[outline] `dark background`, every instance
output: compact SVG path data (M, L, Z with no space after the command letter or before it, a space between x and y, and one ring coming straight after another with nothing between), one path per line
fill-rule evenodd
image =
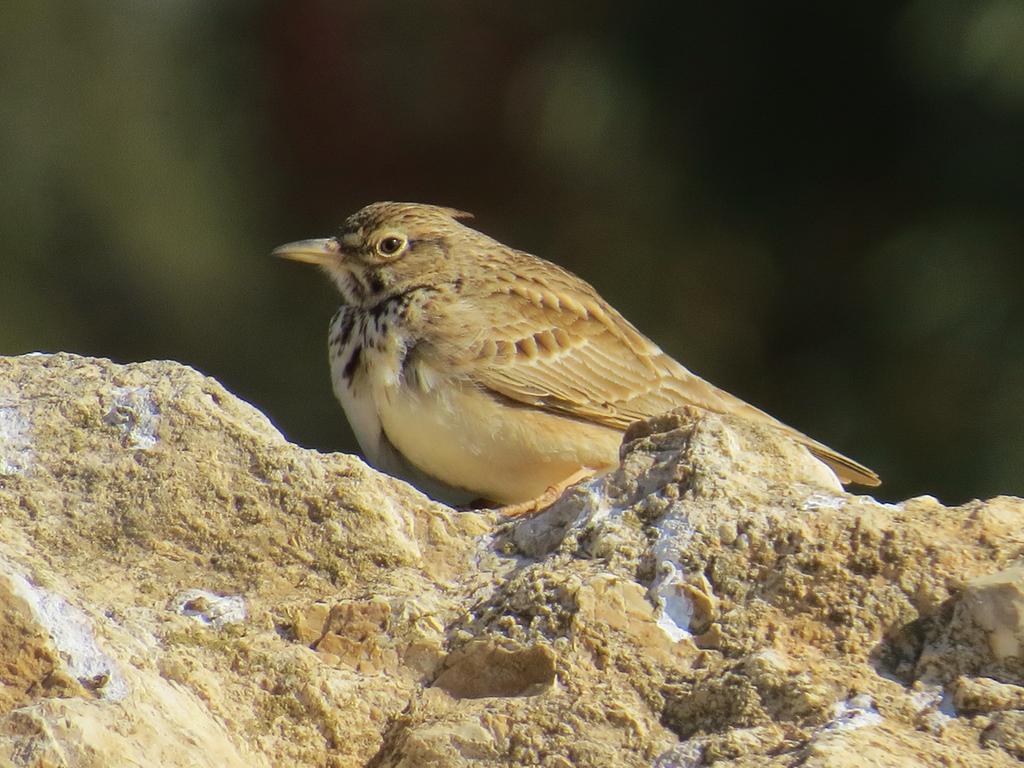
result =
M650 336L691 369L880 471L886 500L929 492L950 503L1001 493L1024 494L1024 4L1014 0L670 5L441 2L176 2L19 0L0 9L0 353L65 350L123 361L169 358L194 365L265 411L291 440L324 450L353 450L354 443L329 389L325 327L337 300L317 272L267 256L279 242L328 234L348 214L374 199L416 200L468 209L486 233L574 269Z

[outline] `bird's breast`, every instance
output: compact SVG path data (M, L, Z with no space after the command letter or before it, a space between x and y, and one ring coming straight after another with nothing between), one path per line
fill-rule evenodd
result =
M516 407L487 392L463 374L438 368L415 353L417 340L390 317L344 308L331 324L331 365L335 391L368 461L388 471L387 452L388 443L412 466L444 484L496 502L513 503L532 499L582 468L603 470L616 465L620 431L528 407Z
M394 338L381 317L351 306L342 306L332 320L329 335L329 358L333 388L364 454L371 463L379 466L382 453L381 436L381 424L374 392L381 388L376 378L396 379L401 364Z

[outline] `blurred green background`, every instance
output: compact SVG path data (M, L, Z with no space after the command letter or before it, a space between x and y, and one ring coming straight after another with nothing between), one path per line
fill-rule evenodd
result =
M65 350L123 361L170 358L194 365L265 411L291 440L327 451L355 448L328 381L325 328L337 300L317 272L267 256L279 242L329 234L345 215L378 198L432 202L474 211L479 229L575 270L671 354L702 375L880 471L886 500L930 492L948 503L1024 490L1024 4L1017 0L657 5L442 2L14 1L0 9L0 228L0 354Z

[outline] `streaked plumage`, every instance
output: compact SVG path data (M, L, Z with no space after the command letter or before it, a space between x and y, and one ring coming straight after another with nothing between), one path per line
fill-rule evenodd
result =
M404 203L375 203L350 216L335 238L294 243L275 250L276 255L321 265L339 289L344 303L332 322L329 341L333 386L367 458L380 468L406 478L440 499L459 502L481 497L499 503L515 503L534 498L581 469L600 472L615 466L622 433L631 422L684 405L733 414L773 426L807 447L845 482L878 485L875 473L692 374L646 338L581 279L554 264L506 246L458 222L468 214L441 207Z

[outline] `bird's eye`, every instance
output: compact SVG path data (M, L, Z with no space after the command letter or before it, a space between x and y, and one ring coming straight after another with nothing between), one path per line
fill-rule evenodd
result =
M384 256L393 256L403 249L406 243L405 238L394 235L390 235L383 238L378 242L377 249L380 254Z

